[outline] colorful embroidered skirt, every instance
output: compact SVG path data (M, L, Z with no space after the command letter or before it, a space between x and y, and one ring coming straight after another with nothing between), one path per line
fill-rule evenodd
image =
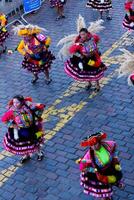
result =
M50 0L51 6L58 7L63 7L66 2L66 0L63 2L60 0Z
M134 30L134 12L133 10L133 15L132 15L130 20L130 17L126 14L123 21L123 25L124 27L129 29Z
M17 140L14 139L13 133L13 129L9 129L4 138L3 145L4 143L4 148L8 151L16 155L24 155L36 152L39 149L40 145L44 143L44 135L38 139L34 139L30 137L27 137L27 133L29 134L33 134L30 131L30 129L25 129L21 128L18 132L19 136L19 139Z
M84 193L88 195L90 195L97 198L102 198L111 197L112 195L113 194L111 185L104 184L98 181L96 175L93 173L87 172L83 172L80 177L81 179L81 185L84 189Z
M101 11L106 11L111 9L112 8L112 4L111 0L104 0L103 4L102 2L101 4L101 0L88 0L86 7L92 7L94 9Z
M5 42L6 39L9 35L8 31L4 32L5 31L0 30L0 45L4 44L2 43Z
M55 56L50 52L52 51L47 51L49 52L45 52L44 57L42 54L43 60L44 61L40 60L38 61L30 58L30 59L26 57L24 57L24 59L22 63L22 68L26 69L30 72L34 73L38 73L43 72L50 69L51 65L53 62L54 59L55 61Z
M98 67L89 66L89 65L84 68L83 70L79 69L78 65L79 61L79 60L78 56L76 60L76 57L74 57L72 58L71 59L66 61L65 64L65 65L64 69L67 74L76 80L81 81L91 82L94 81L99 81L104 75L104 71L107 69L105 65L101 62ZM85 63L82 64L85 65Z

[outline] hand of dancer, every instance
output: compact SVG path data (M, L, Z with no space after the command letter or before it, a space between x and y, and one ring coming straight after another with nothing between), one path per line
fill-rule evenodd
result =
M123 182L119 182L117 186L121 189L124 189L125 185Z
M80 164L81 160L81 158L77 159L75 162L76 164Z
M18 130L17 128L14 128L14 139L17 140L19 139Z
M30 54L26 53L25 56L27 59L30 59Z
M116 163L115 168L117 171L121 171L121 167L118 163L117 165Z
M79 65L79 69L83 70L83 63L81 62L79 62L78 67Z

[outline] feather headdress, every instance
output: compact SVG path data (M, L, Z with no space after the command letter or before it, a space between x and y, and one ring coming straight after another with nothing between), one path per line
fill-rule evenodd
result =
M79 13L79 17L78 17L76 22L77 28L77 32L79 35L79 31L83 28L86 28L86 24L84 18L85 17L82 17Z
M120 52L121 50L124 54L123 53L122 57L124 61L125 62L122 62L120 67L118 71L118 76L119 78L123 76L131 74L133 71L134 73L134 55L127 50L125 49L120 49Z
M79 13L79 15L76 21L76 32L75 34L71 34L67 36L66 36L59 41L57 45L57 46L62 45L64 46L60 49L60 50L58 54L58 55L60 58L67 57L70 55L69 51L69 47L73 44L74 44L76 38L79 34L79 33L82 28L86 28L86 24L84 19ZM104 26L102 26L103 20L98 20L94 22L91 22L89 27L87 28L90 33L93 34L97 33L104 29Z
M36 25L29 24L27 25L19 25L13 28L14 34L18 34L18 36L22 36L29 35L38 34L43 31L47 31L47 30L43 28Z
M123 53L122 57L124 61L125 62L122 62L120 67L118 71L118 76L119 78L123 76L127 76L129 75L128 79L128 83L129 85L133 85L132 82L132 72L134 75L134 54L133 54L127 50L125 49L120 49L120 52L121 50L124 54Z
M102 31L105 27L102 25L104 21L100 19L101 20L94 21L96 22L91 22L89 27L87 28L90 33L93 34L100 33L98 32Z

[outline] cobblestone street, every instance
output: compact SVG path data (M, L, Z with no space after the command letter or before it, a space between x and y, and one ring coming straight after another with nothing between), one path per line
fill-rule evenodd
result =
M35 155L31 161L24 165L19 164L19 157L12 155L4 150L2 143L3 137L6 131L6 127L0 122L0 139L1 143L0 148L0 200L92 200L92 198L84 194L79 182L79 168L75 161L84 154L85 150L79 146L82 138L93 132L100 130L108 133L108 138L116 141L118 145L118 151L124 175L125 188L122 190L115 188L114 200L134 200L134 106L134 98L133 87L127 86L127 78L117 78L117 71L122 61L123 63L121 48L125 48L133 52L134 44L134 33L126 32L122 26L122 22L124 15L124 0L113 1L112 21L104 21L105 30L99 33L101 39L100 48L102 55L103 61L107 64L108 68L101 82L102 89L99 93L87 92L84 83L76 82L65 74L63 63L57 56L59 49L56 45L61 38L76 31L76 19L80 13L85 19L87 24L98 19L98 13L86 7L86 0L68 0L65 9L66 18L59 21L55 21L56 13L54 9L50 8L48 1L42 5L41 9L37 13L27 15L26 19L29 23L36 24L47 29L47 33L52 39L52 43L51 48L57 58L54 62L51 70L52 84L46 85L42 73L37 84L33 85L31 83L32 75L20 67L23 57L17 52L11 55L2 55L0 58L0 115L2 115L5 111L8 100L17 94L22 94L25 96L32 96L35 102L40 102L46 104L46 108L43 115L46 134L45 136L46 142L44 146L45 157L42 162L38 162ZM12 32L7 43L8 49L14 49L20 40Z

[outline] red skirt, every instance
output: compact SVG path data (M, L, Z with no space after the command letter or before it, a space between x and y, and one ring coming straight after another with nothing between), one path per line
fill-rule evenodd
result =
M134 15L132 16L131 17L131 18L126 14L123 21L123 27L128 28L126 29L134 30ZM133 12L133 14L134 14L134 13Z
M27 138L23 136L22 138L22 136L17 140L15 140L13 136L13 132L12 129L9 129L9 130L6 134L4 138L4 141L3 142L5 150L6 150L16 155L25 155L36 152L39 150L40 145L44 143L44 136L40 137L38 140L34 140L30 138ZM22 131L23 127L20 131L22 132L23 130ZM31 134L30 131L29 134Z
M86 60L80 60L82 59L76 56L73 56L73 57L66 61L64 69L67 74L68 75L74 79L80 81L90 82L94 81L98 81L104 76L104 72L107 68L103 62L95 56L96 57L92 58L97 64L97 66L91 66L88 64L87 63L88 59ZM79 63L82 62L83 62L83 70L79 69Z
M52 51L48 51L44 53L43 58L44 60L40 66L39 62L40 64L40 61L32 60L31 58L29 59L26 57L24 57L24 59L22 63L22 68L26 69L30 72L35 73L40 73L50 69L51 65L53 62L54 59L55 61L55 56L50 52Z

